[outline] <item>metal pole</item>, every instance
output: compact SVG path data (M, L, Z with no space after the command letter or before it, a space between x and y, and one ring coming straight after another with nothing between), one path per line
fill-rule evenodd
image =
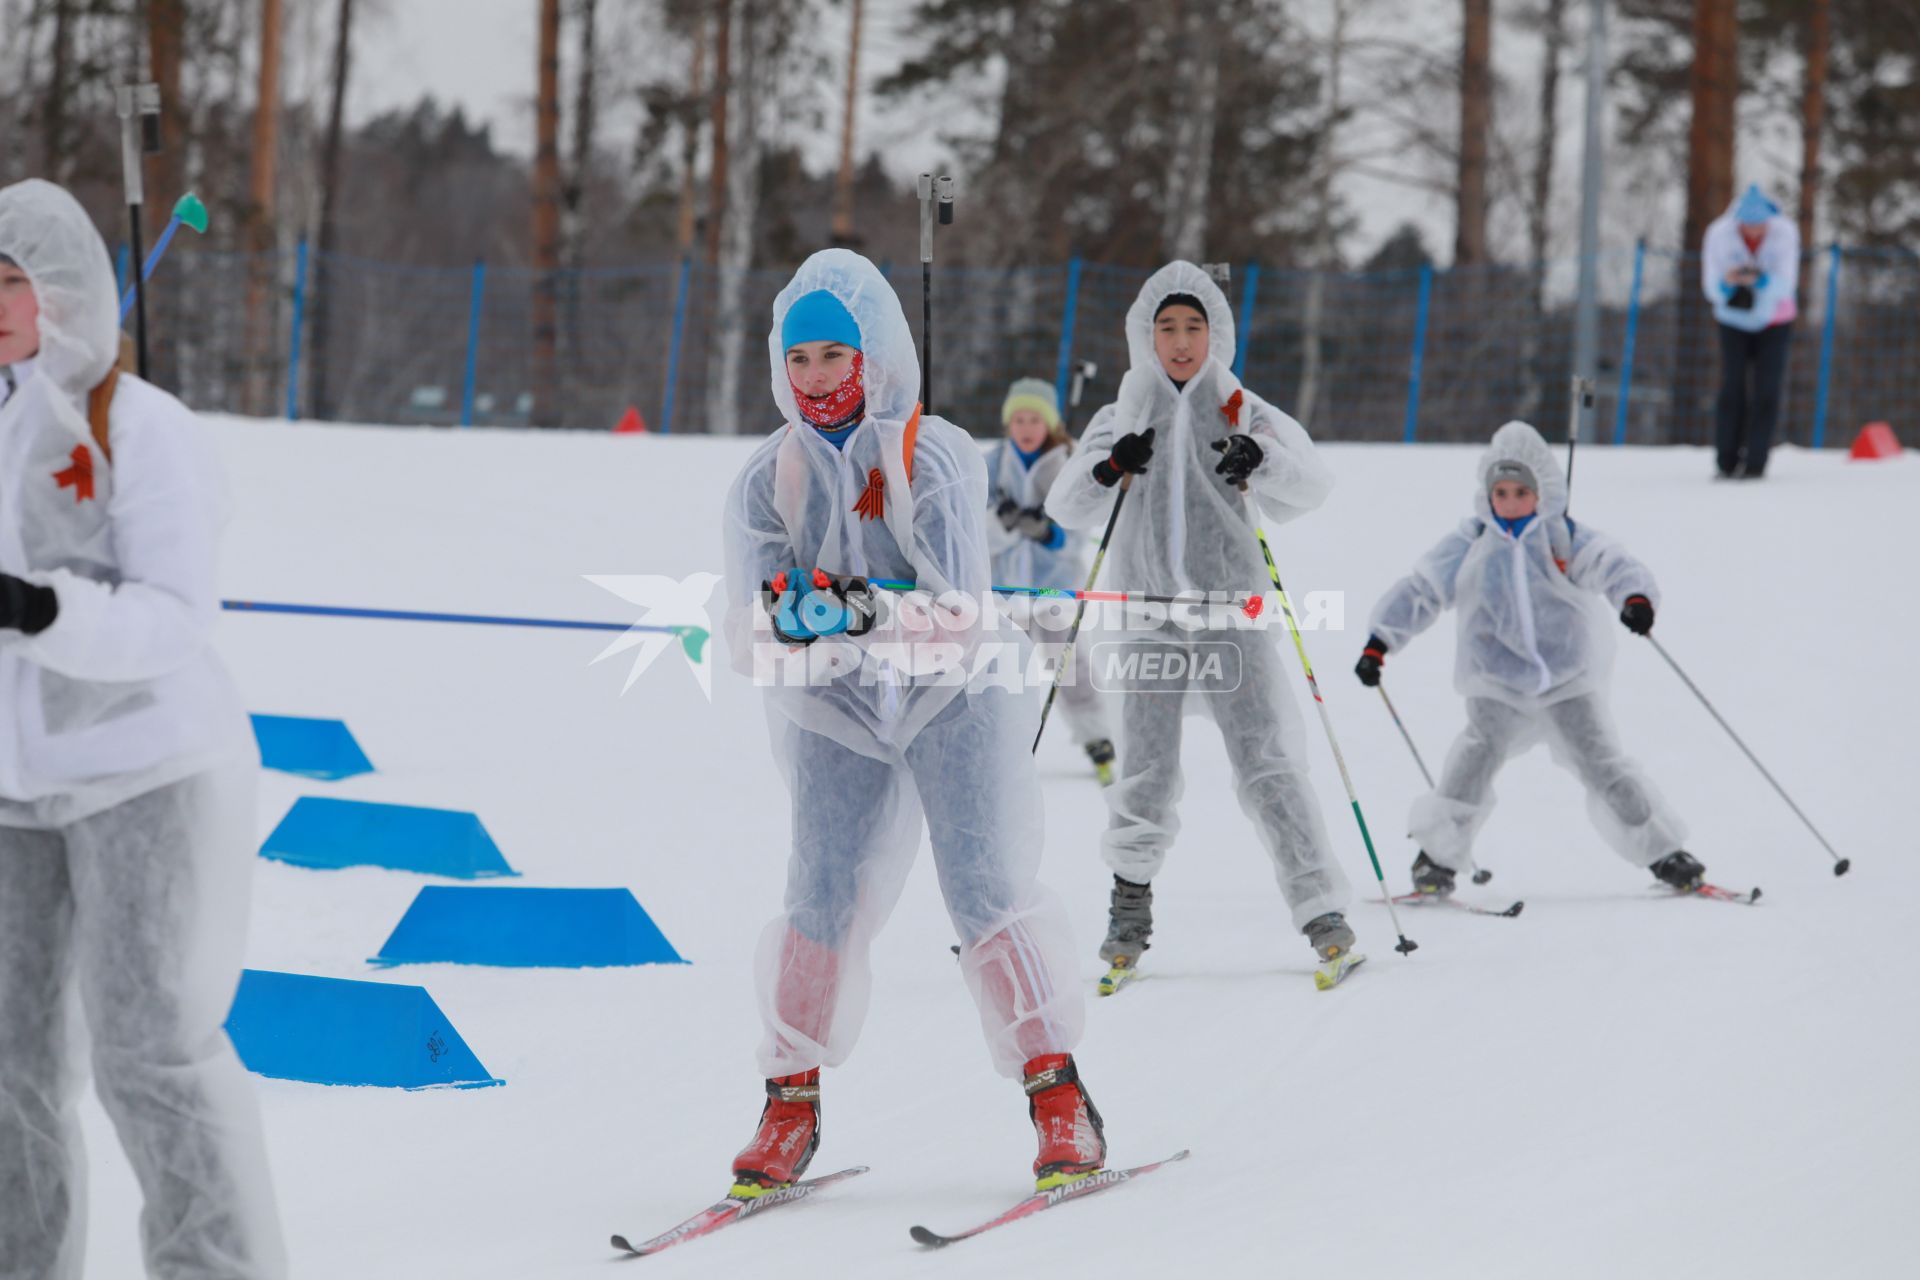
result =
M1815 417L1811 444L1815 450L1824 447L1829 402L1831 365L1837 314L1837 292L1844 252L1837 241L1830 247L1828 276L1823 321Z
M660 433L671 434L678 371L685 317L690 288L691 255L684 255L681 262L670 344L666 384L660 422Z
M1574 363L1574 376L1591 381L1597 377L1598 335L1597 259L1599 250L1599 207L1602 193L1603 159L1602 122L1607 61L1606 42L1606 0L1590 0L1580 247Z
M286 391L286 417L290 420L297 419L300 354L304 324L309 246L304 236L298 241L293 299L293 311L290 331Z
M471 427L473 419L477 373L477 353L484 301L486 265L483 258L476 258L472 270L470 297L469 328L465 362L460 427Z
M1408 386L1403 435L1403 442L1415 443L1424 351L1426 342L1433 273L1432 265L1423 263L1420 269L1417 308Z
M1646 241L1642 238L1636 241L1633 273L1623 346L1615 429L1613 443L1617 446L1625 443L1629 419L1629 406L1642 287Z
M920 350L921 360L921 379L920 398L923 409L929 412L932 400L930 378L932 340L931 325L931 267L933 251L934 219L933 201L934 179L930 173L921 173L917 180L917 192L920 208L920 239L919 244L923 281L923 319Z
M1063 405L1068 402L1070 388L1069 383L1072 372L1072 354L1077 318L1077 307L1082 269L1082 259L1076 254L1069 260L1056 377L1056 396Z
M144 380L149 371L144 272L140 269L145 260L142 223L144 199L143 155L159 151L159 128L160 92L157 83L117 87L115 92L116 110L121 122L121 152L125 198L129 214L132 271L135 295L135 329L138 373Z
M1258 263L1250 263L1246 265L1238 324L1238 347L1232 370L1236 378L1242 378L1248 352L1251 342L1252 326L1260 269Z

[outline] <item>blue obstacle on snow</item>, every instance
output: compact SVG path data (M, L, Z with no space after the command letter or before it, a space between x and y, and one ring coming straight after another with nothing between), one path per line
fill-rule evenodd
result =
M339 720L255 714L250 717L265 768L320 780L337 780L374 771L374 767L345 723Z
M357 1085L414 1089L434 1087L476 1088L505 1083L488 1072L423 987L245 969L225 1028L248 1070L267 1077L331 1085Z
M514 967L594 967L685 963L629 890L585 888L425 886L372 962L382 964L441 962Z
M365 865L466 879L515 875L475 813L317 797L302 797L262 844L261 856L314 869Z

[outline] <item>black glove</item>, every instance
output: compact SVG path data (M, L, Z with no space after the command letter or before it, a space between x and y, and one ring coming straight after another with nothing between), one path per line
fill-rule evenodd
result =
M1727 299L1727 304L1731 309L1749 310L1755 305L1756 297L1753 286L1746 284L1741 284L1734 287Z
M1056 528L1055 522L1045 514L1041 508L1036 507L1018 511L1016 522L1019 532L1035 540L1043 543L1050 542L1054 539Z
M995 514L1004 528L1009 531L1013 530L1018 523L1021 512L1019 505L1012 498L1006 498L1001 501L995 510Z
M27 635L35 635L49 627L57 617L58 609L57 595L52 588L32 583L5 573L0 573L0 628L16 629Z
M1111 487L1121 479L1123 474L1143 474L1152 455L1156 429L1151 427L1143 433L1129 433L1114 441L1109 457L1095 464L1092 473L1097 482L1106 487Z
M1265 457L1262 448L1250 435L1234 434L1213 443L1212 448L1222 454L1215 471L1230 484L1241 486Z
M1634 634L1644 636L1649 634L1654 623L1655 611L1650 601L1646 596L1637 594L1627 598L1620 614L1621 622Z
M1371 687L1379 686L1387 645L1376 635L1370 635L1366 646L1355 668L1355 673L1364 686Z

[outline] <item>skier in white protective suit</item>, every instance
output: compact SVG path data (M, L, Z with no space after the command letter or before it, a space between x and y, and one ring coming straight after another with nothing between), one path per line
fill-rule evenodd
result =
M1419 892L1444 896L1453 892L1456 875L1473 871L1472 843L1494 807L1493 779L1507 759L1545 739L1558 761L1580 776L1593 822L1616 853L1679 890L1699 886L1705 868L1680 846L1686 830L1657 790L1619 745L1605 701L1605 679L1611 663L1612 634L1594 597L1604 598L1628 629L1644 636L1652 626L1659 593L1650 571L1604 533L1567 517L1568 485L1554 453L1534 427L1515 420L1498 429L1477 469L1471 516L1439 543L1377 604L1357 674L1367 686L1378 685L1386 653L1400 650L1451 606L1459 613L1454 687L1465 699L1468 724L1449 751L1437 788L1413 804L1408 829L1420 848L1411 872Z
M106 246L79 204L58 186L30 180L0 190L0 610L0 1016L0 1274L44 1280L83 1276L85 1169L75 1108L81 1083L71 1009L77 989L97 1088L145 1196L140 1231L149 1276L190 1279L281 1277L286 1266L252 1088L222 1028L240 976L248 910L258 754L237 695L209 640L218 611L215 546L225 512L223 484L198 420L174 398L116 367L120 345L114 277Z
M1004 586L1072 589L1084 586L1086 536L1070 533L1044 512L1045 498L1074 449L1061 416L1055 386L1040 379L1022 378L1011 385L1001 411L1007 434L988 454L990 520L987 526L995 583ZM1088 645L1075 645L1072 670L1062 676L1057 699L1075 737L1089 757L1103 786L1111 783L1115 750L1108 731L1106 706L1091 680ZM1078 605L1071 601L1015 595L1010 604L1028 615L1028 633L1037 643L1063 643Z
M1230 369L1235 346L1234 320L1224 295L1204 270L1177 261L1150 276L1125 318L1130 360L1116 403L1100 409L1051 490L1046 511L1068 529L1104 528L1124 477L1130 487L1107 553L1105 579L1133 593L1259 592L1269 579L1256 531L1255 509L1276 524L1318 508L1333 482L1299 423L1244 388ZM1309 781L1302 718L1288 685L1288 671L1269 630L1225 626L1208 617L1167 619L1147 628L1131 619L1125 638L1102 648L1146 648L1165 661L1135 664L1133 672L1179 670L1202 677L1183 682L1108 680L1105 687L1122 689L1118 782L1106 792L1111 816L1102 851L1115 876L1103 958L1114 967L1101 991L1114 990L1149 946L1153 880L1178 832L1177 804L1184 785L1180 751L1184 715L1204 711L1214 718L1227 744L1241 808L1256 825L1293 920L1326 964L1343 964L1355 941L1343 914L1352 893L1332 854L1319 803ZM1209 654L1235 665L1217 689L1205 681Z
M758 1056L769 1094L754 1139L734 1160L734 1196L753 1197L797 1180L820 1144L820 1068L842 1064L859 1034L871 986L869 946L899 897L925 821L940 883L995 1067L1024 1082L1040 1147L1033 1171L1043 1189L1090 1175L1105 1163L1101 1125L1070 1055L1084 1027L1084 1000L1071 980L1071 931L1062 905L1035 882L1043 829L1039 790L1026 740L1037 713L1032 698L966 681L990 645L1008 646L1016 665L1028 647L1022 633L994 611L989 579L985 471L979 447L955 425L919 412L919 367L905 318L893 289L866 258L840 248L813 254L775 301L769 347L774 398L785 421L744 466L726 501L728 639L735 666L763 685L777 762L791 787L793 838L784 912L765 931L756 957L764 1035ZM868 579L912 580L918 587L901 595L868 586Z

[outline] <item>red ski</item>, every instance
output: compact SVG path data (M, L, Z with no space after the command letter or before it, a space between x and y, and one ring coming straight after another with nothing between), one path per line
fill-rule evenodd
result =
M1697 896L1718 900L1751 905L1761 898L1761 890L1757 887L1745 892L1732 890L1716 885L1703 882L1690 891L1676 891L1681 896Z
M1029 1217L1068 1201L1099 1193L1188 1157L1190 1152L1183 1150L1163 1160L1127 1169L1105 1169L1082 1180L1044 1191L1037 1191L997 1217L972 1228L950 1235L942 1235L917 1225L910 1228L910 1236L921 1245L937 1248L970 1238L997 1227Z
M766 1210L803 1200L814 1192L869 1171L867 1166L857 1166L831 1174L795 1183L790 1186L752 1198L728 1197L666 1232L653 1238L636 1244L617 1234L610 1239L614 1247L634 1256L646 1256L687 1241L701 1237Z

